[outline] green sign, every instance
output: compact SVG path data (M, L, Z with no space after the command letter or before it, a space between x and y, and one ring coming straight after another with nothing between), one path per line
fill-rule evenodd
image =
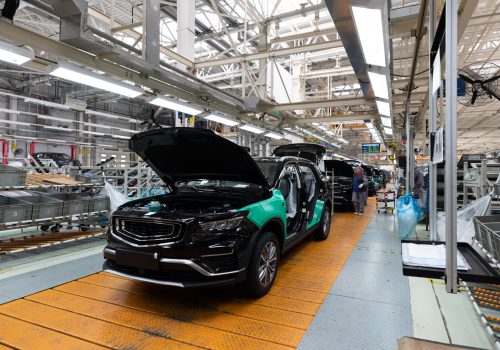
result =
M380 143L371 143L369 144L362 144L362 153L380 153Z

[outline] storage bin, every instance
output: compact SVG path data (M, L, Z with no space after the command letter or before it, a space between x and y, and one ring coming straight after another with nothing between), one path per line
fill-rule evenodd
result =
M110 198L107 196L92 196L92 201L90 205L90 212L110 211Z
M500 215L493 215L489 216L480 216L474 217L474 225L476 236L476 238L491 255L498 261L500 261Z
M33 205L26 202L16 198L13 198L0 196L0 224L13 223L29 220L31 220L32 210Z
M90 208L92 200L92 197L85 193L40 193L44 196L64 202L63 211L63 216L82 214L90 212Z
M60 200L37 194L32 196L24 197L19 197L17 198L33 205L32 212L31 220L49 219L51 218L63 216L64 206L64 202Z
M27 172L25 170L14 167L8 166L9 165L0 164L0 187L24 186L26 182L26 176Z

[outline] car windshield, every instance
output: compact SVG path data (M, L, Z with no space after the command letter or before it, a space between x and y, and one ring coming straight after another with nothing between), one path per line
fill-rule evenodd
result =
M257 161L256 163L262 172L270 186L272 187L276 180L278 168L278 163L276 162L262 161Z

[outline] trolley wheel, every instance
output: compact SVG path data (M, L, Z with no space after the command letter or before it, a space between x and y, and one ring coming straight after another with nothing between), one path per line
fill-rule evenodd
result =
M59 232L60 226L58 225L53 225L50 229L51 232Z
M87 226L82 225L79 227L80 231L85 232L89 230L89 227Z
M69 230L73 229L73 226L72 225L68 225L65 227Z
M50 226L48 225L42 225L41 224L40 229L45 232L49 230Z

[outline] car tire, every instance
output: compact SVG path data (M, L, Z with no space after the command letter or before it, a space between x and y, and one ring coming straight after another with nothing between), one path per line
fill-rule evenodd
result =
M279 264L280 252L280 247L276 235L270 232L266 232L261 234L256 243L251 256L248 267L247 279L245 283L247 292L250 297L257 298L261 297L267 294L271 288L276 277Z
M331 222L331 213L329 207L325 207L323 211L322 216L319 227L315 230L313 234L315 239L319 241L325 240L328 238L330 230Z

